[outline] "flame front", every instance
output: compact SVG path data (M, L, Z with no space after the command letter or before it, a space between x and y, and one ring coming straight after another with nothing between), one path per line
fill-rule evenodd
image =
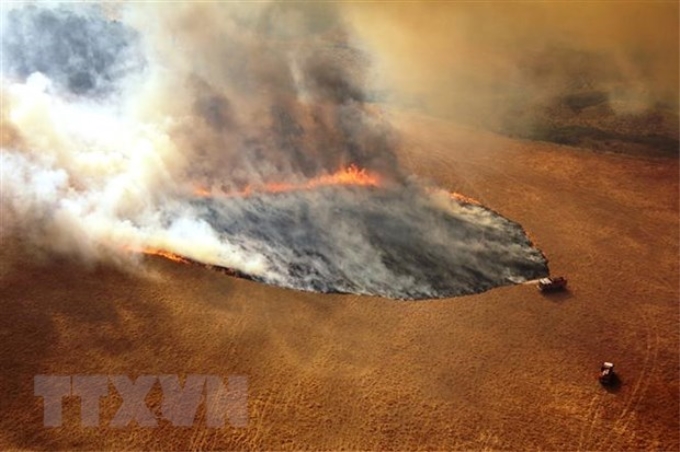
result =
M456 192L451 192L450 195L451 198L459 202L466 204L481 205L479 201Z
M330 185L344 185L367 186L376 186L380 185L380 179L377 175L369 173L367 170L358 168L354 165L350 165L350 166L333 174L323 176L313 179L309 182L309 186L304 188L313 188L317 186Z
M189 264L190 262L189 260L177 254L164 250L156 248L150 247L137 247L128 246L124 247L125 250L133 253L140 254L162 257L175 262Z
M207 188L198 186L193 189L193 195L200 197L247 197L257 193L281 193L313 189L318 187L329 186L353 186L376 187L381 185L381 178L376 174L360 168L354 165L351 165L332 174L319 176L302 183L268 183L257 186L248 185L243 189L239 191L224 192L217 190L211 190Z

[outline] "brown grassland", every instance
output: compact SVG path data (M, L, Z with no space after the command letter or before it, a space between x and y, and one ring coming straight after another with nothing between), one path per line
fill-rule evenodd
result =
M405 302L363 296L310 294L270 287L190 265L149 257L143 273L100 264L87 265L63 259L35 259L25 252L17 239L5 238L2 245L0 339L0 449L230 449L614 450L678 450L679 365L678 268L678 160L600 153L552 144L510 139L422 116L391 112L402 137L399 158L409 172L476 199L523 226L548 257L552 274L570 278L569 292L542 296L532 284L503 287L478 295L431 301ZM161 420L158 428L112 428L107 425L121 401L116 394L102 399L102 427L81 427L78 399L65 398L63 427L44 429L42 399L33 395L33 377L38 374L121 374L128 375L191 374L246 375L249 380L249 425L244 428L207 428L200 412L194 427L180 428ZM608 391L598 384L596 375L602 360L615 361L622 383L618 390ZM149 404L158 410L158 393L149 396Z

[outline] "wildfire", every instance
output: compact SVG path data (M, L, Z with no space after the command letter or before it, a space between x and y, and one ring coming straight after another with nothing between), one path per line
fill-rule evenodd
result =
M316 186L329 185L347 185L370 186L378 186L380 182L378 175L368 173L365 169L361 169L351 164L350 166L331 175L326 175L310 180L308 189Z
M126 246L122 248L130 253L143 254L149 256L158 256L176 263L196 265L234 277L237 277L247 279L253 279L250 275L241 272L235 269L202 263L182 256L169 251L151 247L140 247Z
M200 197L207 197L211 196L211 194L210 190L200 187L196 187L194 190L194 194Z
M162 257L175 262L189 264L190 262L189 260L181 256L171 252L160 249L148 247L144 247L140 248L136 247L128 246L124 248L130 252L142 254Z
M353 164L348 167L331 174L319 176L302 183L269 183L258 186L246 186L243 190L232 192L215 192L203 187L195 187L193 194L200 197L224 196L225 197L247 197L257 193L281 193L313 189L318 187L343 185L346 186L354 186L375 187L380 185L381 181L379 176L364 169L359 168Z
M451 192L453 193L450 193L451 198L456 200L462 203L469 204L477 205L481 205L482 204L478 201L472 198L467 197L461 194L456 192Z

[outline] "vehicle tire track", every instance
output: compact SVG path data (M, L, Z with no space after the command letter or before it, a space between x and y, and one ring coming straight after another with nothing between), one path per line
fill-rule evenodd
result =
M602 394L598 393L592 397L588 407L585 425L583 427L579 436L579 442L576 450L579 452L583 450L583 445L588 442L590 442L595 425L600 418L599 414L600 402L602 398Z
M658 330L652 323L649 316L643 308L638 308L644 321L646 330L646 341L645 358L642 370L631 395L627 403L612 428L605 437L604 443L609 443L608 451L613 451L620 450L615 447L627 432L628 426L635 417L635 410L644 396L650 384L651 376L655 374L658 366L658 359L657 361L660 340ZM609 437L614 433L619 434L610 442Z

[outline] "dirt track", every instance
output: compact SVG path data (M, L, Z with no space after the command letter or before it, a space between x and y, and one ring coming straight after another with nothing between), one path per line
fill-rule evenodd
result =
M37 263L10 241L3 242L1 291L4 313L0 320L1 448L60 449L347 449L678 450L678 162L602 154L554 145L511 140L433 119L394 113L394 121L403 133L401 163L413 173L478 200L524 226L548 257L552 274L569 276L571 291L544 297L532 286L520 285L455 299L419 302L399 302L369 297L320 295L278 289L158 258L148 259L148 275L143 277L102 265L88 267L67 261ZM80 427L76 400L66 402L63 428L42 428L42 400L32 395L35 374L247 374L250 384L250 423L246 429L208 429L199 419L193 428L175 428L164 423L157 429L105 427L121 401L114 397L102 399L104 428ZM595 374L602 359L615 361L623 383L618 391L608 392L598 385Z

